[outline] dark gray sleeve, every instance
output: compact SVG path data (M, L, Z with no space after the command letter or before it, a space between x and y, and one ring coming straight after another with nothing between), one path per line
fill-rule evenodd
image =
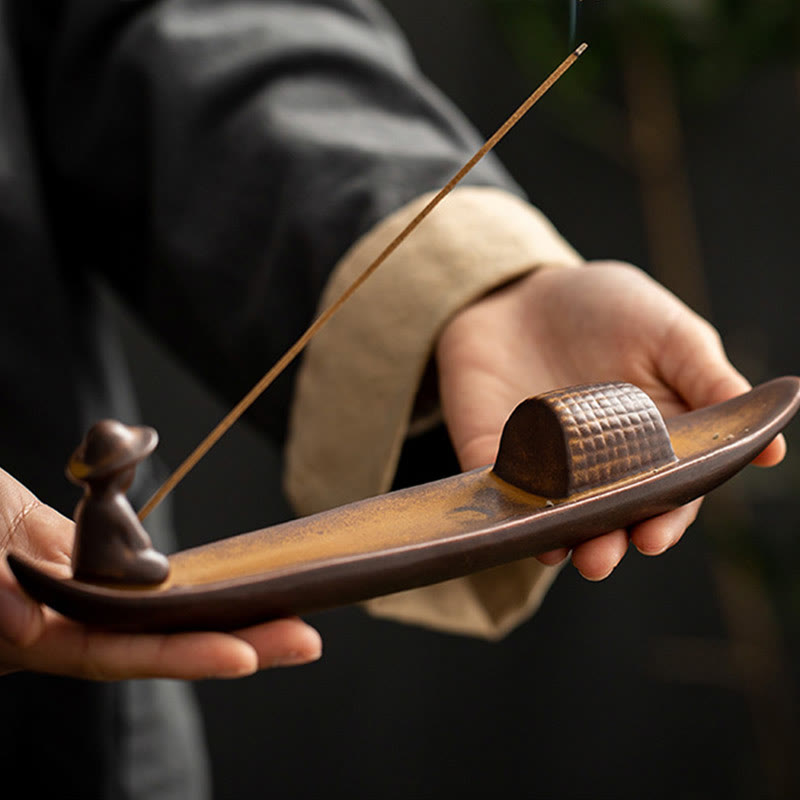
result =
M48 189L63 255L72 263L102 272L188 365L229 398L238 398L271 364L310 321L331 268L354 241L387 214L423 192L442 186L482 141L451 105L420 76L400 35L385 13L369 0L298 0L294 2L74 0L52 26L45 75L39 90ZM290 392L290 377L272 389L254 410L258 424L280 440ZM518 190L494 161L477 169L469 181Z

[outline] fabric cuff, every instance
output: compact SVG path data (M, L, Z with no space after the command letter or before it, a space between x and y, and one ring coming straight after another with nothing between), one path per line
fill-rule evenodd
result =
M441 329L457 311L493 289L545 264L577 266L583 261L539 211L514 195L491 187L456 188L362 286L308 346L296 383L286 451L285 490L297 513L308 514L387 491L391 487L419 385ZM518 623L519 608L538 604L554 572L531 559L486 573L373 601L367 606L376 613L388 611L399 619L492 637ZM343 257L331 275L319 308L327 308L422 208L433 196L426 194L400 209L359 240ZM501 590L489 590L504 568L512 577Z

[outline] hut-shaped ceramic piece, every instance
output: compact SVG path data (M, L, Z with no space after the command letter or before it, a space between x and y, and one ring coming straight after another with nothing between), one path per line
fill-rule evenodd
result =
M546 498L563 498L618 482L660 468L677 460L664 421L652 400L639 387L619 382L573 387L543 394L525 401L516 408L505 426L494 470L496 475L521 489Z

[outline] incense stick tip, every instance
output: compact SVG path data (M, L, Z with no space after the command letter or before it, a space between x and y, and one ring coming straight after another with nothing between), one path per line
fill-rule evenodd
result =
M588 43L584 42L575 49L574 54L575 57L579 57L585 52L588 47Z

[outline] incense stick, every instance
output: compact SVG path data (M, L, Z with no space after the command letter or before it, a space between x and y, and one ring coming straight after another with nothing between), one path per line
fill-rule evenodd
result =
M137 516L143 521L161 501L168 495L268 387L302 351L308 343L353 294L402 243L467 174L514 126L562 76L589 46L584 42L572 52L512 114L432 199L328 308L324 310L277 362L231 410L174 472L144 505Z

